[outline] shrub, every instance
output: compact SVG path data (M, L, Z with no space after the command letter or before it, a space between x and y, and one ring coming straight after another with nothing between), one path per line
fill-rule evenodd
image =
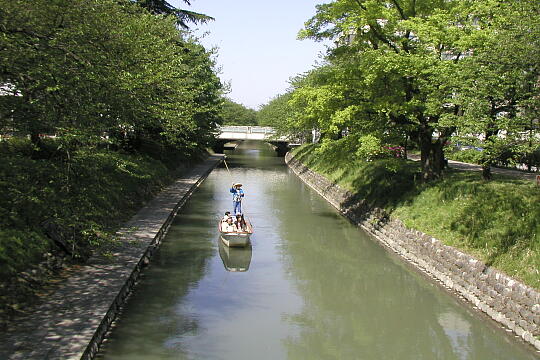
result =
M18 272L39 260L40 255L54 246L59 247L75 259L86 259L98 245L109 238L116 227L125 220L147 199L170 179L169 171L162 163L145 156L123 154L105 150L81 149L71 153L69 161L62 156L49 159L34 159L9 151L0 154L0 256L2 272L4 276ZM22 142L16 146L27 149L26 143Z
M387 150L383 147L380 139L372 135L366 135L359 138L360 145L356 151L356 156L361 159L369 161L379 158L387 157L389 154Z
M446 157L452 160L458 161L475 164L481 164L482 151L474 149L465 149L463 150L456 150L452 152L447 152Z

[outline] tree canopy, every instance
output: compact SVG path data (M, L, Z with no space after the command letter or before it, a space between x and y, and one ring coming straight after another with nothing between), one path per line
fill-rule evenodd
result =
M222 120L224 125L245 125L250 126L257 125L257 113L255 110L248 108L241 104L235 102L227 98L223 98L223 105L221 113Z
M6 278L41 260L50 249L60 250L74 258L86 258L96 245L113 236L115 226L167 181L174 170L203 153L213 140L213 132L221 119L222 85L215 71L212 56L190 33L177 27L177 17L152 13L130 0L0 0L0 165L0 274ZM3 300L5 286L0 282L0 296Z
M21 134L29 134L37 141L39 134L70 134L85 133L85 139L101 137L105 133L134 139L133 144L150 138L172 147L186 150L206 145L210 139L209 134L216 124L220 107L221 84L213 68L214 64L209 53L188 34L180 31L174 25L175 19L171 17L156 17L130 1L97 0L55 1L36 0L31 6L23 0L8 1L0 0L0 28L3 35L0 41L3 59L0 68L0 83L4 85L6 96L0 96L0 126Z
M290 93L286 93L281 95L276 96L265 105L260 108L257 113L257 121L260 126L272 126L276 128L276 130L285 132L289 129L287 125L287 122L290 117L288 103L290 99Z
M538 55L538 34L539 4L526 1L509 2L500 0L403 0L381 1L336 0L317 6L316 13L299 33L300 39L331 40L336 44L328 53L324 65L294 79L286 111L288 120L275 120L291 132L317 130L327 144L347 136L347 143L354 148L361 146L361 138L369 135L366 139L378 138L382 143L409 146L413 144L420 149L423 178L427 180L439 177L444 166L444 150L451 141L481 143L484 176L489 177L489 166L510 147L517 152L532 152L538 149ZM516 58L516 52L525 55Z
M165 0L132 0L139 5L146 9L155 14L164 15L171 15L175 17L177 25L178 25L185 29L189 28L188 23L204 23L215 19L207 15L195 12L189 10L176 8L169 3ZM188 5L191 5L191 1L187 0L182 1Z

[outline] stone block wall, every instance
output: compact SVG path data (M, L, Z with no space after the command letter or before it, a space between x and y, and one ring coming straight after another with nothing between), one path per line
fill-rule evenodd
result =
M356 199L352 193L341 188L324 177L308 168L288 153L284 159L292 171L349 219L369 233L379 242L402 257L416 268L442 284L458 296L468 301L476 307L535 347L540 351L540 293L479 260L452 247L444 245L438 240L422 232L406 228L401 221L391 218L381 209L367 207L361 199Z

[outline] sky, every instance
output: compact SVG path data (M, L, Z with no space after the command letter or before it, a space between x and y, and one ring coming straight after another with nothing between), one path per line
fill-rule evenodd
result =
M216 20L202 25L190 25L193 29L197 28L196 35L207 33L200 41L208 49L214 47L218 47L217 63L221 70L219 76L223 82L229 82L232 90L227 97L250 108L257 109L277 95L285 92L289 86L289 78L312 69L325 49L325 45L311 40L296 40L298 32L303 26L304 22L316 14L315 5L326 2L322 0L192 0L190 7L181 0L168 0L171 5L212 16Z

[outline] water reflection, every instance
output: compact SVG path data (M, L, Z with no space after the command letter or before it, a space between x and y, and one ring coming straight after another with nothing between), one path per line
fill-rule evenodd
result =
M223 262L224 267L227 271L234 272L244 272L248 271L251 262L252 254L252 248L251 243L244 247L231 247L224 245L222 240L218 238L219 254Z
M140 283L117 321L117 325L104 346L106 354L102 353L97 358L124 360L143 359L185 359L185 348L179 339L197 334L201 331L200 318L193 311L186 311L190 306L187 300L191 291L209 272L216 248L212 242L201 241L205 234L215 227L215 219L207 216L211 209L211 193L200 193L196 200L189 203L179 216L175 219L161 248L153 257L151 266L144 271Z
M534 355L480 317L403 264L343 218L313 191L295 177L269 147L248 148L243 143L228 160L232 176L223 168L216 169L197 191L174 223L159 252L129 303L102 356L107 359L347 359L460 359L535 359ZM251 238L253 246L245 249L223 247L215 223L231 205L229 190L232 178L244 183L246 198L244 208L257 230Z
M303 185L300 190L293 193L276 192L273 199L285 214L295 213L294 219L278 218L280 236L285 239L280 250L289 277L305 301L302 310L286 318L288 322L300 330L299 334L291 334L283 341L289 359L515 359L519 358L534 359L532 355L514 346L511 339L479 319L478 315L460 305L452 298L414 272L378 245L364 233L355 228L335 211L309 194L313 192Z

